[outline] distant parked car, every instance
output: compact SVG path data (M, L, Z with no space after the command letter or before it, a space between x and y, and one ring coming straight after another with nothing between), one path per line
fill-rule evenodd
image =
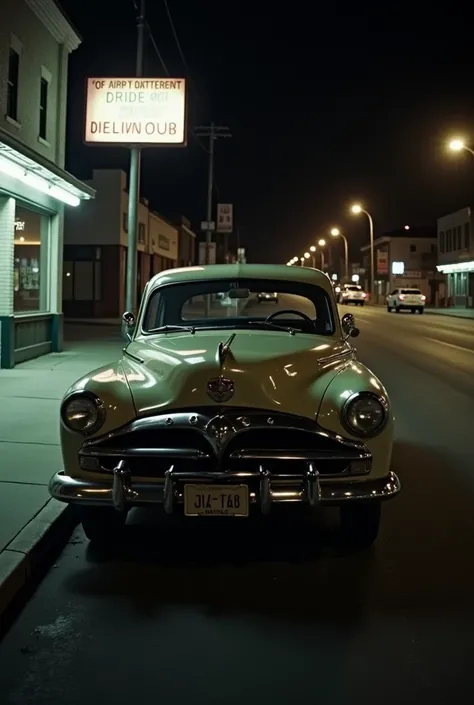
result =
M423 314L426 300L426 296L417 288L397 288L392 293L387 296L387 311L390 312L394 310L398 313L403 310L409 310L412 314L417 311L421 314Z
M259 292L257 295L257 302L260 303L263 301L272 302L278 304L278 293L276 292Z
M347 304L351 303L363 306L368 295L364 291L361 286L353 284L344 284L341 289L338 300L340 304Z

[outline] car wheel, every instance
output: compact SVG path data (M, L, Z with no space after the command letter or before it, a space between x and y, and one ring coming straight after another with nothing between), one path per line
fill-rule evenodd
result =
M117 540L125 524L127 516L127 512L120 512L111 507L95 507L78 506L77 508L80 521L86 536L90 541L99 544L109 544Z
M392 309L392 307L388 305L387 306L387 312L391 313Z
M396 306L398 307L395 307L395 309L396 313L400 313L400 309L401 311L400 307Z
M420 307L419 310L420 315L424 313L424 308Z
M375 500L371 502L344 506L341 507L341 528L344 541L361 548L371 546L377 538L379 532L381 520L381 503Z
M364 302L360 302L360 306L364 307L362 306L364 306Z
M411 314L415 314L416 313L416 309L415 308L411 308L410 311Z

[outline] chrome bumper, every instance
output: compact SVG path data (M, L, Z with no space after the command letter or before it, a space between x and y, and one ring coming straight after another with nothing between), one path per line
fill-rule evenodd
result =
M166 513L171 514L177 505L183 504L183 488L186 483L227 483L232 480L239 484L257 481L257 489L250 492L250 504L259 505L262 514L269 514L272 504L289 503L304 503L315 508L321 505L339 505L348 502L361 502L390 499L400 492L401 484L397 475L392 472L382 479L365 479L357 481L336 481L332 478L322 478L313 463L309 463L304 477L291 478L283 482L275 477L273 483L271 472L260 466L260 472L184 473L171 468L166 472L164 481L154 482L133 481L126 462L121 460L115 468L109 481L99 483L70 477L61 472L55 473L49 484L49 491L52 497L60 501L81 504L113 506L120 511L133 507L162 504Z

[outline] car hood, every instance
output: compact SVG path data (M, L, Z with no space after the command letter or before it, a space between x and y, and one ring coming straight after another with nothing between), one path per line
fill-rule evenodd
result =
M216 409L225 405L282 411L314 418L325 390L335 375L353 356L353 350L347 343L330 337L301 334L290 335L282 332L264 331L221 331L198 331L194 333L162 334L139 338L129 344L123 357L123 366L131 391L138 417L162 412L168 409L193 408L215 404ZM225 403L216 403L207 393L208 381L221 375L234 381L234 396ZM219 355L219 344L229 341L231 333L236 333L223 364Z

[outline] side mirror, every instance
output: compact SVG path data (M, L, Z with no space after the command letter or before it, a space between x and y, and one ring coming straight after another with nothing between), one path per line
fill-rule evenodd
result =
M134 326L135 328L136 320L134 314L131 312L125 312L122 317L122 321L124 325L124 332L127 339L131 342Z
M355 323L355 319L352 313L345 313L341 320L341 324L344 335L345 335L344 340L346 340L350 337L356 337L360 334L360 330L356 327Z

